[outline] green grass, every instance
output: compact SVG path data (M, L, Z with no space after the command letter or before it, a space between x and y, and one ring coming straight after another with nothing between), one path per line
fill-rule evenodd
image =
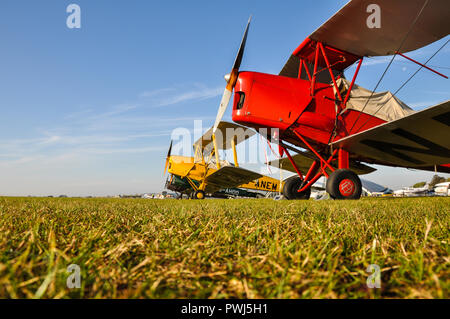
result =
M187 200L0 198L0 297L7 298L274 298L448 298L450 285L449 248L450 198L372 199L352 201L205 200L201 201ZM365 270L371 264L378 264L382 270L382 289L368 289L366 285L368 274ZM65 284L68 276L67 267L70 263L81 266L81 289L68 289Z

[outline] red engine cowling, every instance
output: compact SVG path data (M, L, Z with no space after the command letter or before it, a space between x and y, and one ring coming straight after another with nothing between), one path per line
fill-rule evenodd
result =
M289 128L297 132L314 144L329 144L336 123L336 140L348 136L351 128L357 119L362 123L366 122L363 128L356 127L351 133L355 133L384 123L384 121L376 117L353 110L347 110L336 120L336 111L341 112L337 107L332 84L316 82L313 96L311 96L311 82L307 80L253 72L241 72L238 77L235 89L232 116L233 121L255 129L264 128L278 128L286 140L300 146L298 139L292 132L284 132Z
M319 130L328 133L332 131L334 123L335 113L335 107L333 97L333 91L329 84L317 83L315 96L313 98L310 93L310 82L306 80L253 72L240 72L235 89L232 117L233 121L254 128L278 128L282 134L288 127L295 126L303 126L311 128L311 131ZM328 141L323 137L324 143ZM326 95L330 99L325 99Z

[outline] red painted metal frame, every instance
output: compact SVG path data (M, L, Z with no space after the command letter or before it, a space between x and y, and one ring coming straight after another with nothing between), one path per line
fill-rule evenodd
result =
M298 78L299 79L301 79L301 76L303 64L303 61L300 57L299 63Z
M310 92L311 96L314 96L315 88L316 77L318 73L322 72L323 70L328 69L331 78L335 89L337 93L340 104L340 110L344 109L347 102L350 96L350 93L354 85L356 79L359 73L361 65L362 65L363 57L360 58L355 72L352 79L350 86L344 100L340 93L339 89L337 85L336 78L333 73L332 68L333 65L330 65L328 57L325 49L322 42L316 42L315 54L314 70L311 78L311 75L304 59L300 58L300 61L298 77L299 79L301 76L302 68L304 67L311 85ZM318 71L318 67L319 51L320 51L323 57L327 67Z
M309 38L306 38L296 49L295 51L291 54L295 56L299 54L308 44L312 42L313 41Z
M317 42L319 43L317 44L321 51L325 61L330 74L332 80L338 96L339 100L340 101L342 102L343 100L337 85L336 80L335 78L329 62L328 58L321 42Z
M342 106L344 108L350 96L351 91L354 85L356 78L359 73L360 69L363 59L362 57L359 61L358 65L352 79L352 81L345 98L343 103Z
M326 169L323 168L322 163L321 166L321 171L319 172L310 180L298 190L298 192L302 192L308 189L309 188L323 175L327 177L328 177L328 174L326 173ZM334 150L334 151L327 161L325 163L329 165L333 160L337 152L337 150ZM310 171L313 166L317 161L315 161L312 165L310 169Z
M341 148L340 150L339 148L338 159L338 165L339 169L348 169L349 167L349 153L345 150Z
M421 66L447 79L449 78L443 74L438 72L423 64L405 55L399 52L397 52L395 53Z
M304 67L309 80L310 81L312 81L311 75L309 71L308 66L307 66L305 61L302 59L301 58L300 62ZM299 78L301 77L301 73L299 73Z
M316 160L311 164L311 166L306 175L304 180L308 181L309 180L310 180L312 175L315 174L318 168L319 162L320 161Z
M312 164L308 172L304 178L303 177L295 162L293 160L290 154L286 148L280 144L284 151L287 155L289 160L297 173L302 180L308 182L300 188L297 192L302 192L308 189L322 176L329 177L324 167L324 163L326 167L327 166L331 167L330 164L334 159L335 155L339 151L335 150L326 162L321 156L320 159L321 163L320 167L320 171L312 178L311 177L317 170L319 165L319 161L315 160ZM335 170L331 168L333 171Z
M332 64L336 66L336 70L342 71L357 61L361 56L354 55L341 49L339 49L326 45L324 45L325 50L329 53L329 59ZM314 53L318 41L312 40L310 38L306 38L293 52L292 55L296 56L312 63L314 59Z
M325 166L326 166L333 172L336 170L328 163L327 162L303 137L302 135L295 131L292 132L296 135L296 136L300 138L300 139L308 148L310 150L320 159L321 163L325 164Z
M304 178L296 164L287 149L281 143L280 146L286 154L290 162L301 179L307 183L300 188L297 192L302 192L306 190L312 186L321 176L329 176L325 169L329 168L333 173L335 170L330 164L335 158L337 152L338 154L338 149L335 149L327 161L298 133L294 131L294 132L302 141L318 158L318 160L315 160L311 165L308 172ZM320 162L320 170L311 180L311 176L318 170L319 160ZM341 161L341 155L343 154L339 149L339 164ZM347 169L348 167L348 153L344 151L347 156ZM345 162L345 157L343 157L343 158Z
M314 69L312 78L311 83L311 88L310 92L311 96L314 96L315 86L316 77L317 73L318 61L319 53L319 49L317 45L315 51L315 56Z
M323 175L321 174L323 173L319 172L308 182L298 190L299 193L302 192L306 191L309 188Z
M335 161L335 156L338 151L336 148L330 156L327 161L321 156L313 149L311 149L319 158L319 160L315 160L311 165L305 177L304 178L286 147L281 144L279 145L283 150L286 154L290 162L299 176L302 180L308 182L300 188L297 192L302 192L306 190L310 187L322 176L328 177L326 170L327 165L330 170L334 171L334 168L330 164L334 159ZM311 180L311 176L316 172L318 168L320 159L320 170Z
M303 179L303 175L302 174L295 163L287 149L283 146L280 146L284 149L283 150L286 154L289 160L297 173L301 179Z

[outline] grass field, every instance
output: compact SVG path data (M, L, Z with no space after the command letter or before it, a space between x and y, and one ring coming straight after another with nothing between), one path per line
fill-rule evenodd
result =
M448 298L450 285L449 241L450 217L450 198L368 199L357 201L329 201L211 200L199 201L183 200L28 198L0 198L0 297L15 298L275 298ZM67 266L75 263L81 267L81 289L67 289L66 282L68 277ZM371 263L381 266L381 289L368 289L366 283L369 274L365 270Z

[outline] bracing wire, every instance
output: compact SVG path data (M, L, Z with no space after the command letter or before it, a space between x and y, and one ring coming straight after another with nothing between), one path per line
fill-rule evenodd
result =
M389 63L385 69L383 73L372 92L366 101L363 108L361 110L349 131L350 135L354 127L360 118L361 115L364 110L368 104L368 103L377 89L397 55L397 52L400 52L401 49L406 40L409 36L411 32L429 1L430 0L425 0L424 4L408 30L408 31L403 38L398 48L392 57Z
M391 99L412 79L423 67L424 66L420 66L401 86L397 89L393 95L376 110L372 115L373 116L375 116ZM439 52L447 45L450 40L447 40L423 65L427 65L428 62ZM364 124L359 127L359 129L363 128L368 122L371 119L369 118Z

